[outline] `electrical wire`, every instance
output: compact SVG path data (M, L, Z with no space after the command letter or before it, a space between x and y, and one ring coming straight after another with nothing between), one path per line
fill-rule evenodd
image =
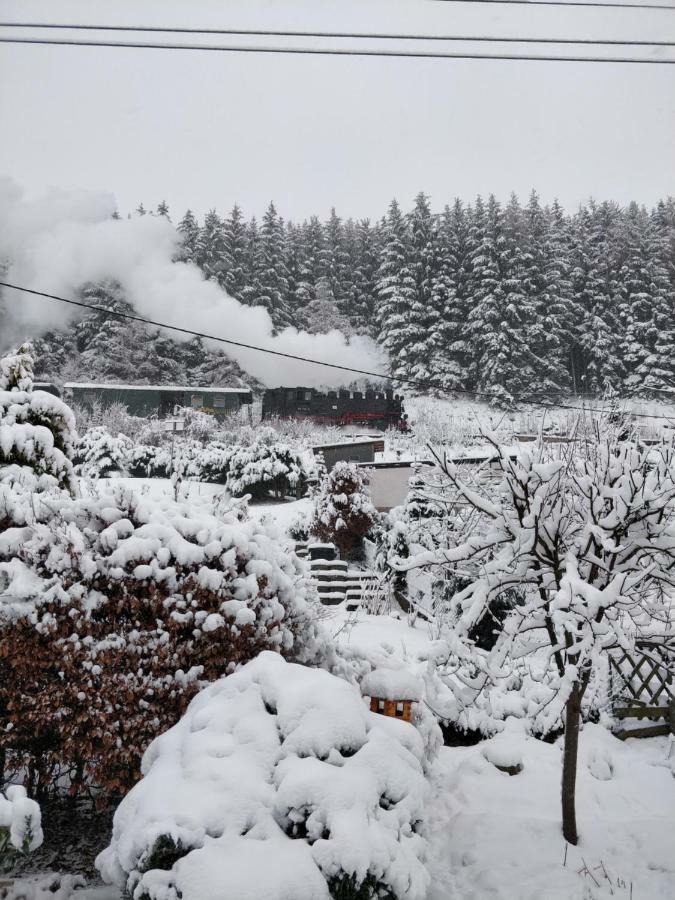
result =
M675 64L675 58L671 59L623 57L567 56L552 56L525 54L484 54L464 52L405 50L299 47L247 46L223 45L112 41L57 38L16 38L0 37L0 43L8 44L113 48L118 49L143 49L240 53L290 55L436 59L551 62L582 63L670 65Z
M675 10L675 6L666 4L636 3L631 2L627 3L603 2L599 0L590 0L586 3L581 0L435 0L435 2L449 2L469 4L496 5L511 5L565 7L571 7L580 8L584 7L595 8L648 10L662 10L671 11Z
M315 38L374 40L389 40L488 43L529 43L578 45L675 47L675 41L624 40L612 39L531 37L460 35L449 35L385 33L343 32L288 30L201 28L158 26L134 26L51 23L34 23L0 22L0 28L68 30L81 30L112 32L221 35L233 36Z
M458 388L448 391L438 382L428 379L395 378L388 374L363 370L254 345L149 319L129 313L114 311L95 304L91 304L32 289L6 282L0 280L0 286L50 300L56 301L120 319L125 319L203 339L215 341L245 349L352 373L418 387L428 390L439 390L447 395L458 394L495 399L503 403L504 397L497 393ZM561 405L557 409L573 410L587 412L599 412L603 410L583 406ZM631 413L634 417L662 420L668 416L642 413Z

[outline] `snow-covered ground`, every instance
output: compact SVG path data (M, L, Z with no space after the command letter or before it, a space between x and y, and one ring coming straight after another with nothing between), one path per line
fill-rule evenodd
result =
M427 900L637 900L671 900L675 895L675 783L668 759L672 738L619 741L601 726L586 725L581 734L577 802L580 844L566 847L560 828L561 746L522 738L523 771L515 777L499 771L485 758L485 741L473 747L443 747L431 773L431 801L427 812L431 885ZM121 900L121 896L112 888L92 887L75 890L76 900ZM17 883L16 898L67 900L69 893L40 892L21 894Z
M560 826L561 745L523 739L523 771L514 777L498 770L483 756L484 743L468 748L444 747L434 769L430 823L432 887L428 900L607 900L671 900L675 895L675 783L668 758L671 738L619 741L600 725L586 725L580 736L580 761L577 780L577 812L581 843L566 848Z

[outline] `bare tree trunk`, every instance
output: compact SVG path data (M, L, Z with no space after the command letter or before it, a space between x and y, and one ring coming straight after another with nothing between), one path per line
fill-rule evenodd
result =
M582 691L579 682L575 682L566 705L562 783L562 819L563 835L568 842L574 845L578 844L578 837L576 821L575 794L581 702Z

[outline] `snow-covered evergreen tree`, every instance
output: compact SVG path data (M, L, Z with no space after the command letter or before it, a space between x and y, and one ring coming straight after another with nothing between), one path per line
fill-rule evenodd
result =
M223 224L223 286L231 296L241 300L247 283L246 263L247 259L247 246L246 225L240 208L235 204L229 216Z
M377 513L368 493L366 484L358 468L352 464L340 460L321 482L313 498L314 505L310 527L310 531L322 541L335 543L339 550L342 558L347 558L358 549L364 536L369 532L377 518Z
M409 356L409 315L416 298L416 287L410 264L410 246L405 221L398 204L394 199L390 206L385 228L384 246L378 271L376 288L378 297L376 312L380 330L379 339L390 356L392 375L396 380L409 378L416 361Z
M260 252L261 268L259 274L259 293L255 301L256 305L262 306L267 309L275 326L280 330L293 322L288 304L288 274L285 261L285 237L283 221L278 215L273 203L270 203L264 215L260 232Z
M188 209L178 225L177 229L181 237L182 245L182 250L181 259L187 262L197 262L197 249L200 233L199 225L192 211Z
M3 480L21 477L22 469L32 472L39 476L49 476L62 488L75 491L75 482L71 460L76 436L74 416L69 408L58 398L49 393L33 389L33 349L31 343L25 343L19 349L0 360L0 472L5 469ZM0 512L0 523L3 517Z
M206 278L217 281L223 287L225 280L226 254L226 242L223 222L213 208L206 215L197 240L195 260L202 270Z

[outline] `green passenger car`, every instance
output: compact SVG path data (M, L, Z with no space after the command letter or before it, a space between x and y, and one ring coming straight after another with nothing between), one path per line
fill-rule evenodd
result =
M214 386L203 387L199 386L149 385L82 383L64 383L64 396L69 402L91 408L95 402L105 407L118 403L126 407L128 414L143 417L155 416L165 418L174 415L178 409L187 407L209 413L221 417L237 412L241 407L252 403L251 389Z

